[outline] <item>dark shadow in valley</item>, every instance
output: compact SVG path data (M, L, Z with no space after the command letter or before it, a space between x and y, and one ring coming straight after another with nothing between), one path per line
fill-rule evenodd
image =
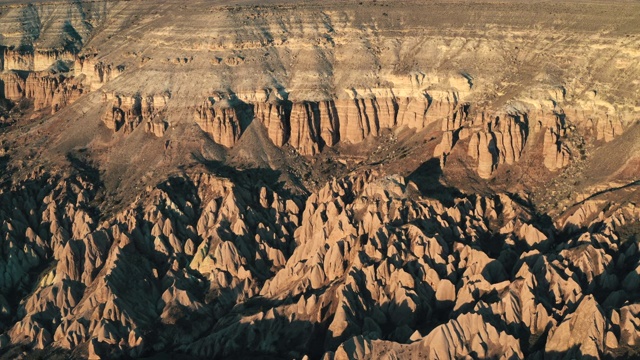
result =
M90 206L86 209L87 211L93 219L99 219L102 215L100 203L104 194L105 187L99 169L93 166L86 157L85 153L86 149L76 151L67 153L66 157L74 170L78 172L79 175L87 181L93 184L96 187L90 192L91 196Z
M463 195L459 190L453 187L445 186L441 181L443 174L440 164L440 160L437 158L432 158L422 164L407 177L407 180L415 183L423 196L436 199L443 203L445 206L450 207L454 205L454 199Z
M3 156L0 156L0 174L4 174L3 175L7 174L8 163L9 161L9 156L7 155ZM2 181L4 176L0 176L0 185Z
M242 187L251 188L257 188L265 186L288 199L296 198L300 195L295 195L287 185L286 181L281 180L282 171L269 168L251 168L241 169L233 167L221 161L208 160L197 154L192 154L193 159L206 167L209 172L218 177L230 179L235 184ZM301 188L305 188L300 184L293 184ZM290 179L295 182L297 179Z
M566 351L561 352L553 351L548 352L544 351L539 352L543 355L537 358L544 358L545 360L576 359L588 360L609 359L613 359L613 357L607 356L595 356L582 353L579 345L575 345ZM632 359L635 357L614 357L620 360L620 358L625 359Z
M161 352L179 357L183 356L195 359L205 358L226 359L298 359L307 354L312 359L320 359L325 350L323 344L329 323L325 322L313 322L285 316L275 311L269 310L297 303L302 295L294 297L288 296L283 299L270 299L258 295L239 303L236 295L242 293L244 282L239 282L234 288L220 288L215 296L206 300L208 310L203 309L203 313L193 312L185 308L180 309L174 324L163 324L155 327L154 336L159 338L187 333L193 339L191 344L177 342ZM205 357L194 356L187 348L198 342L200 351L205 350L212 355ZM214 320L197 325L198 319L209 313L214 313ZM328 287L311 291L305 295L313 294L317 296L326 291ZM158 354L149 350L145 355L155 359ZM254 321L246 322L240 319L253 316ZM193 337L194 327L198 328L197 335Z
M104 185L101 179L100 175L100 171L95 167L90 164L87 160L82 158L83 151L77 151L77 153L70 152L65 156L71 165L78 173L97 187L103 187Z

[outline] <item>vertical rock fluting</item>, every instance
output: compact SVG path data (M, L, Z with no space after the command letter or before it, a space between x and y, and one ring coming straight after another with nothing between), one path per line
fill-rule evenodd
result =
M18 49L4 48L4 70L29 71L33 71L34 67L34 53L31 51L23 51Z
M77 100L85 91L82 83L72 78L66 78L60 75L53 75L47 72L32 72L28 74L26 81L21 78L16 72L11 71L0 75L0 98L5 98L14 102L17 102L24 98L33 100L33 106L36 111L51 107L51 113L55 113L61 109Z
M340 141L340 125L337 110L334 101L325 101L317 103L317 110L320 120L320 136L325 146L332 146Z
M545 130L543 144L543 161L546 168L552 171L555 171L568 165L570 160L571 154L568 148L561 140L561 135L564 130L559 123L554 127L550 127Z
M429 112L431 102L427 97L417 98L376 97L293 102L283 101L262 101L251 98L247 101L230 101L223 96L217 95L208 99L194 110L194 117L197 124L217 142L225 146L233 146L239 138L244 128L243 124L251 121L242 117L252 116L264 125L270 138L276 146L281 146L287 143L303 155L314 155L327 146L332 146L340 142L357 144L369 136L378 136L381 129L403 126L418 130L443 117L462 117L466 114L454 114L456 103L451 103L439 101L433 108L433 113Z
M493 127L496 140L496 146L499 152L499 163L513 164L519 160L527 140L529 130L528 123L527 114L516 113L504 116L501 121L496 118L496 122Z
M324 146L333 146L339 141L340 137L339 130L338 113L334 101L323 101L321 102L298 102L293 104L290 117L290 129L289 144L295 148L303 155L314 155L320 151Z
M396 124L400 126L406 126L410 128L420 128L424 126L425 114L429 106L429 103L426 97L400 97L396 99L395 104L397 108Z
M52 104L54 95L61 81L61 78L56 76L50 76L46 73L33 72L27 77L25 87L25 97L33 100L34 109L39 110L49 106Z
M606 142L610 142L617 136L623 133L623 129L622 122L618 118L610 117L605 115L601 118L595 121L595 125L596 137L597 140L603 140Z
M293 104L290 118L291 132L289 140L289 144L299 151L302 155L315 155L320 149L320 127L319 118L317 110L317 106L312 107L312 103L306 102L302 102Z
M5 70L0 76L0 98L5 98L12 101L17 102L24 98L33 100L34 110L38 111L51 106L53 113L76 100L83 92L82 83L58 73L58 69L52 68L57 61L68 61L73 60L73 54L66 50L28 50L0 47L1 54L0 59L0 70Z
M228 101L216 101L212 98L209 98L199 107L195 110L194 115L195 120L202 130L210 136L217 143L224 146L230 147L234 146L237 141L240 137L242 131L236 108L232 106Z
M122 129L127 133L132 131L143 122L145 123L144 130L158 136L162 136L168 125L163 115L169 98L169 94L160 94L145 96L138 95L128 96L116 94L104 94L104 100L111 103L102 118L102 120L107 127L117 132Z
M3 85L3 94L4 98L16 102L20 100L24 97L25 86L25 82L15 71L11 71L0 74L0 81Z
M459 134L468 119L470 105L466 103L460 106L451 114L442 120L442 128L443 134L441 142L435 147L433 157L441 157L442 162L444 163L444 157L450 153L459 137Z
M266 102L264 103L256 103L254 106L254 110L255 118L259 120L266 128L269 137L274 144L279 147L284 145L289 139L290 130L288 122L289 116L285 104L280 102Z
M66 61L71 61L74 59L74 55L70 52L65 50L58 50L54 49L50 50L37 50L27 49L29 50L20 49L4 48L3 52L4 64L0 69L22 71L33 71L37 72L46 70L59 60Z
M435 157L440 157L448 155L452 149L454 145L454 131L444 131L442 135L442 139L440 143L435 147L433 155Z
M363 116L359 102L359 100L341 100L335 100L335 105L338 112L341 126L340 127L340 137L343 141L351 143L358 143L368 136L371 130L368 121L368 117Z
M471 137L468 153L471 158L478 161L477 170L478 175L482 178L489 178L497 166L497 152L495 139L492 133L487 131L480 131Z
M486 179L490 177L499 164L513 164L519 160L527 141L529 129L527 115L520 113L502 115L501 116L489 117L488 121L483 122L487 128L475 134L471 137L468 150L468 154L473 159L478 161L477 171L479 176Z
M433 157L441 157L442 164L460 139L470 138L467 154L477 162L477 173L483 178L490 178L501 164L512 165L519 162L531 134L543 131L544 137L535 137L542 142L544 165L552 171L568 166L571 158L569 147L562 142L567 121L563 112L553 111L553 116L542 110L529 114L529 110L511 106L503 112L489 116L484 112L479 116L470 114L472 104L459 101L459 94L454 91L432 91L410 97L397 97L390 91L379 96L370 93L366 96L354 94L351 98L320 101L267 101L268 95L264 99L248 98L238 105L228 101L225 106L217 105L201 106L196 112L196 121L217 142L226 146L233 146L241 135L244 128L240 120L237 106L251 108L253 113L241 110L245 116L253 116L264 125L271 140L278 146L289 144L302 155L315 155L327 146L333 146L339 142L357 144L369 136L378 136L381 129L405 126L419 131L437 121L441 121L442 138L440 144L434 148ZM609 141L624 131L623 121L616 118L607 118L593 123L577 117L576 122L592 127L597 139Z
M76 78L82 75L86 77L85 81L91 91L98 89L105 83L119 76L125 69L121 66L115 66L110 63L106 63L97 57L97 54L87 54L87 55L76 56L74 63L74 74Z
M567 121L564 113L560 112L554 112L553 118L548 118L545 122L546 126L543 127L544 132L542 149L543 161L545 167L551 171L556 171L568 165L571 158L571 153L569 148L563 141L567 133Z

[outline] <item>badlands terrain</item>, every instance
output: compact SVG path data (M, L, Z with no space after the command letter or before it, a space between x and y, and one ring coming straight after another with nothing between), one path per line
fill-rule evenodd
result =
M0 359L156 358L161 359L564 359L633 358L640 355L640 3L636 1L302 1L0 1Z

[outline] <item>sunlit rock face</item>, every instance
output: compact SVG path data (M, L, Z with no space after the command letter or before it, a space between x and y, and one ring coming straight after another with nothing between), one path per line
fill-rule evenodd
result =
M289 0L280 2L60 1L34 3L3 1L0 7L0 358L275 358L308 359L633 358L638 356L640 201L640 44L639 5L630 2L537 4L519 2L342 2L323 4Z

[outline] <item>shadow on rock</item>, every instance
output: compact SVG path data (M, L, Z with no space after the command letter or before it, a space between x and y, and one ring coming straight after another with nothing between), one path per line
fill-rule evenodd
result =
M457 188L445 186L441 181L443 174L439 159L433 158L422 164L407 177L407 180L415 183L422 195L431 198L438 200L448 207L454 205L454 199L463 195Z

